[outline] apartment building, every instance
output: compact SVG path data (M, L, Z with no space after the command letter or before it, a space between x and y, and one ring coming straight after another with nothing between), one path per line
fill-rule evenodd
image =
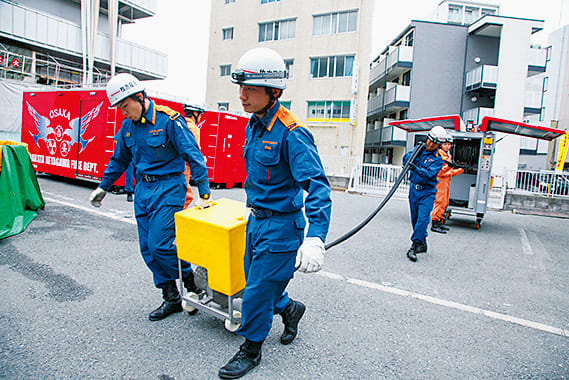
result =
M538 125L549 126L569 131L569 25L566 25L550 33L547 44L544 48L546 57L546 71L531 78L530 85L534 95L535 108L539 105L541 112L533 114L527 118L527 122ZM520 155L520 169L554 169L558 157L560 141L556 140L549 142L532 139L522 139ZM569 160L566 158L566 167Z
M468 123L478 126L483 116L488 115L521 122L531 116L541 112L541 98L539 92L531 91L531 77L544 72L546 64L546 50L532 47L531 40L532 35L542 29L543 21L499 16L487 4L479 7L480 17L472 22L465 22L465 16L459 17L454 13L447 12L449 19L444 22L424 21L412 21L381 53L371 64L364 162L399 164L405 148L406 136L404 132L388 125L391 120L412 119L453 114L459 114ZM494 174L501 174L506 170L517 170L522 140L519 136L506 135L498 137L493 168ZM450 9L461 3L444 1L440 5ZM451 13L456 22L451 22Z
M308 2L299 0L212 0L207 79L206 103L217 108L238 111L242 110L236 86L230 82L230 75L242 54L253 47L267 47L276 50L284 58L289 74L286 89L281 99L282 104L289 108L303 120L314 135L320 153L326 167L334 161L345 160L356 157L361 161L366 118L365 104L367 99L371 37L371 22L374 0L313 0Z

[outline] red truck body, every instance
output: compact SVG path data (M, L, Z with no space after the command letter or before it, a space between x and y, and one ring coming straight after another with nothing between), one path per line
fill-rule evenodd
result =
M74 90L42 91L31 91L23 93L22 126L21 142L27 143L33 166L36 171L69 178L79 178L100 181L108 164L114 148L114 137L119 130L123 120L122 114L116 106L111 108L104 89L76 89ZM201 148L207 163L209 177L212 184L224 185L229 188L245 181L245 167L242 155L247 118L222 112L208 111L203 115L199 124L201 140ZM157 104L164 105L184 114L182 103L152 97ZM124 176L114 183L119 186L124 186Z

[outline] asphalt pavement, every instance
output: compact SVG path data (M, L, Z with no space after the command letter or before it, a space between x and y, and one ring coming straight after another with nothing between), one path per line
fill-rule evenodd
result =
M474 217L454 215L449 222L450 232L445 235L430 233L428 240L429 251L412 264L406 257L411 231L407 200L394 198L362 231L327 252L323 270L316 274L297 274L288 287L290 296L308 305L297 339L287 347L278 342L283 327L279 316L275 316L273 329L264 344L262 363L243 379L569 379L569 219L488 211L479 230L474 229ZM243 339L225 330L222 321L202 312L192 316L182 312L157 322L148 321L148 313L161 304L161 292L153 287L151 274L140 257L132 203L126 202L126 195L108 194L101 209L93 209L87 201L94 184L46 176L38 177L47 206L23 233L0 241L0 379L152 379L156 380L217 379L217 370L233 356ZM378 197L334 191L329 243L363 220L382 199ZM213 198L246 199L243 189L213 190Z

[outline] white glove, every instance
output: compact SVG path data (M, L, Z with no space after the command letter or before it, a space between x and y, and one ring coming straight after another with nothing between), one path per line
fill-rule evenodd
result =
M318 237L307 237L304 241L297 253L295 267L300 272L310 273L313 272L318 272L322 267L324 260L324 252L325 250L323 241Z
M200 209L204 209L212 206L212 199L211 194L209 194L209 198L205 199L199 196L195 203L195 205L199 207Z
M104 190L99 187L97 187L90 195L89 200L92 206L97 208L101 207L101 202L108 192Z

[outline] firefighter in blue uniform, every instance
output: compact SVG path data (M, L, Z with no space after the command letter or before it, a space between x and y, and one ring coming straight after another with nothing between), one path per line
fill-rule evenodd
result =
M200 196L196 203L201 208L209 207L211 203L209 184L205 162L194 137L186 125L184 118L167 107L157 105L146 96L145 88L133 75L122 73L111 78L106 89L111 106L118 106L125 118L117 135L115 149L99 186L90 196L90 202L95 207L100 207L102 200L111 186L127 168L132 160L135 170L136 180L134 209L137 222L140 248L143 259L153 275L154 285L162 290L164 302L155 310L149 314L149 319L154 321L162 319L173 313L182 312L181 299L176 283L179 274L175 238L174 214L183 209L187 186L184 174L185 162L189 162ZM182 273L182 281L187 290L196 292L190 265L183 262Z
M413 230L411 238L412 244L406 255L411 261L416 262L418 253L423 253L427 251L427 228L431 218L431 213L433 209L437 191L436 186L438 182L437 177L445 162L436 154L440 146L446 139L446 132L442 126L435 126L428 132L425 149L415 158L414 162L410 163L410 173L409 177L410 183L409 198L410 212ZM406 153L403 158L403 164L406 164L412 154L416 148Z
M285 289L292 278L296 267L302 272L317 272L323 264L324 244L329 226L331 209L330 186L323 169L312 135L297 117L279 103L278 99L286 87L286 71L284 61L278 53L268 48L256 48L244 53L232 75L232 82L240 86L239 94L244 111L253 114L247 126L244 153L247 175L244 186L247 196L247 206L251 208L246 231L246 245L244 263L246 282L243 296L241 326L237 333L246 339L235 356L219 370L219 376L224 379L239 378L259 364L261 357L261 346L271 328L274 314L281 315L285 327L279 341L285 345L290 344L297 335L299 322L305 311L305 306L301 302L290 299ZM303 212L303 204L309 225L304 239L306 222ZM308 193L304 203L303 196L304 192Z

